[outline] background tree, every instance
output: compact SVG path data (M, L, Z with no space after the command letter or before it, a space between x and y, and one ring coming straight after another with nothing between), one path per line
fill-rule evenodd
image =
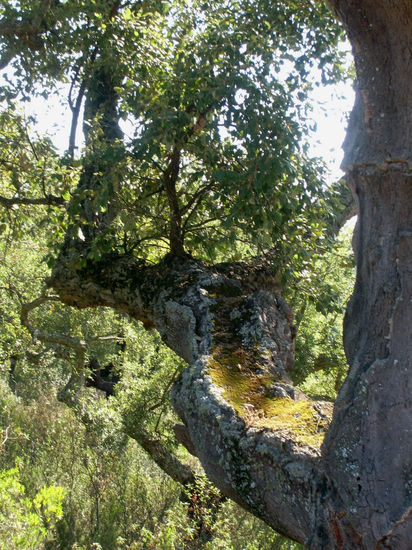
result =
M322 2L261 2L165 4L130 3L7 4L3 11L4 58L15 65L15 80L5 94L32 93L37 83L55 83L71 74L74 117L67 166L73 165L73 139L79 107L84 96L86 145L77 186L67 207L66 235L48 284L64 303L80 308L108 306L158 330L164 342L190 365L173 385L173 405L184 423L179 430L181 440L199 457L206 471L224 493L286 535L313 548L345 548L406 547L410 538L410 427L408 308L409 238L409 93L411 10L406 0L391 2L332 2L353 44L358 78L358 95L346 144L348 180L358 196L360 218L357 242L357 281L347 316L345 346L351 369L337 400L331 427L327 429L331 405L309 400L291 384L289 372L294 362L294 316L280 295L281 283L303 274L322 245L325 203L316 167L301 144L305 129L304 106L310 78L308 67L315 59L325 78L337 76L336 46L340 33ZM137 133L128 143L119 126L120 115L130 116ZM43 191L42 203L51 203ZM46 8L47 17L36 17Z

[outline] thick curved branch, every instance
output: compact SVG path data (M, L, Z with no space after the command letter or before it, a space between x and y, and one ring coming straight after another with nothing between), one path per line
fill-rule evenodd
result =
M168 256L156 266L148 265L129 257L112 255L75 273L69 264L60 263L48 283L65 303L79 307L105 305L124 312L158 330L166 344L191 365L176 383L172 392L174 406L186 427L182 430L186 446L199 457L208 475L224 493L263 519L278 531L303 543L310 532L315 488L322 481L322 474L318 469L319 445L328 424L331 408L328 404L311 402L291 385L287 372L293 363L294 345L293 315L279 294L253 288L253 284L238 274L246 271L208 267L188 257L179 258ZM295 494L293 502L288 497Z

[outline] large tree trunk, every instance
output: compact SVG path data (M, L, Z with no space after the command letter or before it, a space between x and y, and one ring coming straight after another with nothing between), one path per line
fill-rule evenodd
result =
M408 549L412 547L412 394L411 366L412 358L412 131L412 3L408 0L349 0L333 2L337 14L344 24L353 47L357 73L357 97L345 144L345 165L349 182L358 201L359 215L355 243L357 278L354 293L347 310L344 331L344 343L350 366L349 374L335 405L334 419L323 446L323 464L336 493L336 498L327 494L326 507L319 513L330 517L329 532L317 535L318 547L327 547L327 537L332 538L337 548L385 548ZM328 521L317 520L320 526Z
M293 362L293 317L275 287L268 288L268 271L258 266L205 266L185 256L167 257L156 266L149 266L130 257L110 256L76 269L67 261L71 249L81 249L85 243L74 243L73 232L49 283L66 303L80 307L106 305L127 313L159 331L165 342L190 364L173 389L173 403L186 427L179 430L181 441L200 458L209 476L223 492L286 535L315 549L410 549L412 537L412 466L411 391L412 261L411 248L412 230L412 131L412 5L410 0L333 0L333 6L346 27L354 49L358 78L357 100L346 141L346 163L348 178L360 206L356 248L357 282L345 322L345 346L350 365L350 372L336 403L333 420L321 450L320 443L328 422L328 404L310 402L291 386L287 373Z

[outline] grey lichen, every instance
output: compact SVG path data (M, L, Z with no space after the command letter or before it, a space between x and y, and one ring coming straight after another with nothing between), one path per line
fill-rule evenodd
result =
M191 308L173 301L169 301L165 303L165 320L162 332L162 336L166 343L180 356L190 364L194 362L198 356L197 343L195 335L196 321Z

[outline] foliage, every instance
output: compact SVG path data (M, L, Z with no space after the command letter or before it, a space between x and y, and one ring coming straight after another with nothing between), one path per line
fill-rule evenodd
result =
M309 95L313 85L313 68L315 64L323 81L330 82L343 77L343 70L337 46L342 33L321 1L308 0L298 6L292 2L239 1L227 2L222 0L211 5L200 1L191 2L135 3L123 9L115 2L68 2L54 6L48 16L44 38L49 42L46 49L28 51L24 41L12 61L12 78L2 90L6 98L36 93L37 82L43 84L41 92L47 94L62 82L71 81L69 101L75 115L86 92L85 121L87 148L82 165L99 160L101 173L106 175L94 190L91 199L96 212L104 212L114 196L119 212L115 223L93 251L93 258L110 249L133 251L141 256L154 259L167 250L173 215L180 217L180 237L192 254L211 260L239 257L269 249L276 243L279 261L284 272L293 257L295 272L312 247L320 245L324 215L321 162L307 156ZM99 78L112 88L115 125L122 117L133 135L124 140L125 151L118 145L102 145L101 132L108 128L110 115L106 107ZM75 182L69 170L52 162L49 154L47 183L53 185L54 178L60 195L65 197ZM18 17L35 18L42 3L22 3L4 8L4 19ZM79 218L84 198L79 190L71 202L69 213L72 219ZM164 180L171 170L173 159L178 159L170 194ZM109 177L101 164L111 165ZM30 186L39 188L35 178L30 178ZM62 219L55 219L55 224L62 228Z
M43 487L32 501L25 496L25 489L20 481L18 467L13 469L0 471L0 542L3 550L27 549L31 548L35 549L42 548L44 540L51 540L56 523L63 515L62 503L64 498L65 492L62 487L55 486Z
M13 544L18 547L75 549L181 549L263 550L271 548L297 548L228 501L217 509L205 503L214 489L199 481L197 507L180 486L170 480L126 433L136 438L143 431L162 443L165 449L200 472L200 465L178 446L171 429L176 420L167 396L171 385L184 365L163 343L159 337L119 314L100 308L85 312L62 306L53 296L30 313L31 335L20 324L21 307L41 294L56 256L72 239L71 260L79 268L107 253L125 253L153 263L167 252L181 249L205 261L240 259L275 250L278 265L273 266L289 284L288 297L296 309L300 326L295 377L310 394L322 360L325 366L316 392L332 399L344 371L339 325L352 270L346 243L330 249L330 219L339 208L333 190L324 189L322 163L308 155L309 117L314 74L324 83L344 78L338 44L342 35L322 1L307 0L303 2L255 0L106 2L102 0L32 1L21 0L0 6L0 67L9 63L0 91L0 209L0 291L0 425L5 437L0 452L0 513L12 519ZM47 98L67 95L72 121L67 153L60 155L48 139L35 134L32 120L23 116L20 104L39 94ZM108 369L112 380L118 381L110 398L91 388L69 385L93 374L93 365ZM83 347L83 363L78 367L75 349L39 336L44 334L65 335ZM83 105L85 148L76 152L76 129ZM69 386L74 391L73 411L56 400Z
M85 427L70 409L56 402L52 394L43 396L27 403L13 395L7 385L2 384L2 426L9 426L9 438L0 457L2 467L12 463L18 452L20 457L20 479L24 482L28 495L35 495L38 487L46 483L57 483L65 489L66 495L63 505L63 515L55 529L55 546L64 549L75 548L90 549L97 542L103 549L140 548L149 549L214 548L213 544L204 546L196 542L196 532L187 512L188 505L180 501L181 488L167 478L132 441L121 443L116 439L102 437L99 407L107 408L106 399L94 399L94 417ZM256 533L255 548L270 549L275 542L281 547L280 539L267 527L233 505L225 505L213 523L212 535L217 548L232 549L254 548L250 533ZM111 423L106 413L105 424ZM244 547L245 537L250 542Z
M352 230L346 226L341 232L332 250L313 263L313 272L302 279L294 290L295 306L299 328L296 346L296 360L292 373L295 381L301 384L302 389L314 398L321 398L333 401L346 375L347 364L342 345L342 328L344 311L354 283L354 262L351 243Z

